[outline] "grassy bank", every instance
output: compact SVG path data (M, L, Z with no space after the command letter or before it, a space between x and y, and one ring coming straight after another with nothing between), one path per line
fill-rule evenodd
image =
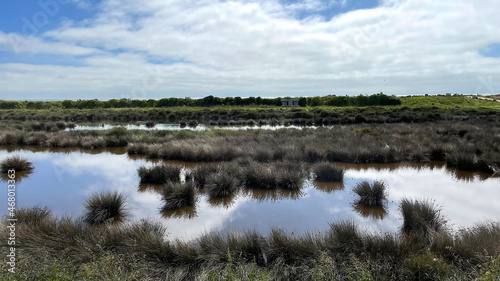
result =
M287 161L316 163L325 161L355 163L391 163L403 161L416 162L445 161L449 167L455 167L461 170L480 171L491 174L500 171L500 121L471 120L459 122L443 121L429 123L337 125L326 128L310 129L253 130L245 131L210 130L201 132L185 131L154 131L128 130L120 128L104 131L37 132L13 129L0 132L0 146L16 145L53 147L54 148L77 147L88 149L94 149L106 147L127 147L129 154L169 160L177 160L199 162L230 161L237 158L249 158L259 162Z
M16 240L21 241L16 250L17 263L16 274L7 274L6 263L2 263L2 280L475 280L496 280L487 278L499 270L500 246L500 225L495 223L485 223L451 234L442 226L438 229L433 221L433 239L420 239L420 232L416 231L411 235L404 234L407 224L415 223L416 219L406 221L401 233L389 234L365 232L351 221L333 223L327 232L298 236L274 229L266 237L254 232L234 233L228 235L208 234L190 242L164 240L166 229L158 223L147 221L119 224L90 225L80 220L53 217L48 209L30 208L17 211ZM7 228L2 228L0 234L7 238ZM7 245L3 241L2 250L6 251Z
M375 123L415 122L424 122L440 120L460 120L473 118L498 120L500 113L500 103L492 101L475 99L459 96L429 96L400 97L401 105L389 106L309 106L297 108L285 108L278 106L258 105L236 106L228 105L222 106L194 107L132 108L105 108L83 109L74 108L66 109L58 107L47 109L31 109L27 108L7 109L0 109L0 120L34 121L32 127L41 130L55 130L61 127L61 122L142 122L151 121L167 123L180 123L199 122L216 125L247 124L310 124L325 125L336 124ZM50 122L49 126L44 123L39 122Z

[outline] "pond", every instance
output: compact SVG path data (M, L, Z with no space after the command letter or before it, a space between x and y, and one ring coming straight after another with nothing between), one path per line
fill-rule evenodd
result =
M309 179L305 181L300 191L286 191L242 190L234 196L217 200L208 200L208 196L202 191L197 194L197 202L194 208L188 208L161 214L161 196L158 188L139 185L137 170L140 166L154 164L150 161L139 157L129 157L124 148L83 151L67 150L50 150L39 148L24 148L17 150L0 149L0 160L13 154L31 158L36 169L31 175L18 175L24 177L17 185L17 207L46 206L57 216L68 215L75 218L81 217L84 211L84 202L93 192L119 190L127 195L131 221L149 218L163 223L168 231L168 239L194 239L205 233L252 230L267 235L272 228L280 228L290 233L299 234L307 232L327 231L330 223L341 220L353 220L363 229L370 231L398 232L403 220L397 207L402 198L419 199L433 199L440 206L450 222L450 227L456 229L473 225L478 222L488 220L497 220L500 213L500 178L478 173L467 173L447 169L443 163L417 164L406 163L383 165L337 164L345 168L345 178L342 184L316 182ZM362 180L382 180L389 186L388 206L383 209L367 209L353 204L356 198L351 189ZM0 209L0 216L7 213L6 192L2 192L0 202L6 207ZM175 162L184 166L185 171L203 163ZM0 184L7 188L7 183L3 180Z

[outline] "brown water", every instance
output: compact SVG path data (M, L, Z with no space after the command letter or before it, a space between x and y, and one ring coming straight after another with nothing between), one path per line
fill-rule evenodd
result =
M167 227L170 238L194 239L203 233L254 230L266 235L273 227L283 229L291 233L301 233L313 231L326 231L330 223L341 220L354 220L363 230L396 232L403 222L398 210L398 204L403 197L432 199L441 206L452 228L466 227L485 220L497 220L500 214L500 179L487 174L462 172L447 169L443 163L434 163L422 165L407 163L384 165L366 165L337 163L346 169L344 183L317 182L307 179L300 191L242 189L234 196L210 201L204 191L198 192L196 206L174 211L161 213L161 187L140 185L136 170L143 165L153 165L151 161L138 157L129 157L123 148L82 151L66 149L10 148L0 150L0 159L15 154L30 158L34 162L35 170L32 174L24 174L17 186L17 202L20 207L37 206L48 206L56 216L68 215L77 218L83 214L85 200L91 193L107 190L123 191L127 196L130 210L129 220L133 221L148 218L162 222ZM354 204L356 198L351 189L362 180L382 180L389 186L389 199L386 208L368 208ZM0 201L6 208L1 208L0 215L5 215L7 210L6 193L2 191ZM203 163L174 162L184 166L186 170ZM0 186L7 188L7 182L0 182Z

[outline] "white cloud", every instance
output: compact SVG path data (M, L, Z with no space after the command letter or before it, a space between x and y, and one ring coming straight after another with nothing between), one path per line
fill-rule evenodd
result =
M68 55L75 56L82 56L102 53L103 52L95 48L83 47L62 42L49 42L37 37L30 36L26 36L16 33L12 33L6 34L0 30L0 51L6 51L16 53L31 53L38 54L42 53L47 54Z
M88 83L92 84L92 94L105 90L109 95L138 96L130 93L140 92L142 96L180 96L214 94L248 95L339 94L374 93L380 91L391 94L405 93L450 92L500 91L498 59L481 57L477 50L491 43L500 41L500 19L491 7L497 4L494 0L471 1L386 0L381 7L354 11L338 15L328 21L312 16L300 20L293 17L299 11L322 11L327 5L340 4L345 1L324 2L311 0L285 5L277 1L183 1L177 0L140 2L129 0L109 0L104 2L95 18L68 24L44 34L30 45L34 51L76 55L90 55L82 61L88 65L82 67L52 66L42 73L34 65L6 64L0 65L0 82L8 92L28 92L43 89L51 93L66 93L70 90L81 95L89 93ZM190 63L168 64L157 67L149 61L174 61L181 59ZM19 81L10 81L2 76L20 71ZM144 87L144 80L162 80L154 87ZM41 75L52 81L50 88L35 77ZM23 81L31 82L20 91L17 86ZM157 69L153 75L146 69ZM486 86L482 81L490 81Z

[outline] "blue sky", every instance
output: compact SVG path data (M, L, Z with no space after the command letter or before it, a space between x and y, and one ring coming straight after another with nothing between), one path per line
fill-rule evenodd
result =
M199 97L208 95L225 96L274 96L344 94L370 94L382 91L389 94L460 93L500 93L500 49L499 18L495 13L495 1L444 0L439 2L427 0L209 0L134 1L130 0L3 0L0 7L0 99L128 98Z
M95 13L96 9L78 8L78 4L69 0L56 0L52 1L43 0L39 1L33 0L3 0L1 4L0 15L0 29L5 32L18 32L23 33L23 26L28 25L26 21L35 26L36 30L26 28L26 35L32 35L35 33L42 33L49 30L57 28L64 20L72 20L79 21L91 16ZM91 1L97 3L101 1ZM50 5L54 3L58 5Z

